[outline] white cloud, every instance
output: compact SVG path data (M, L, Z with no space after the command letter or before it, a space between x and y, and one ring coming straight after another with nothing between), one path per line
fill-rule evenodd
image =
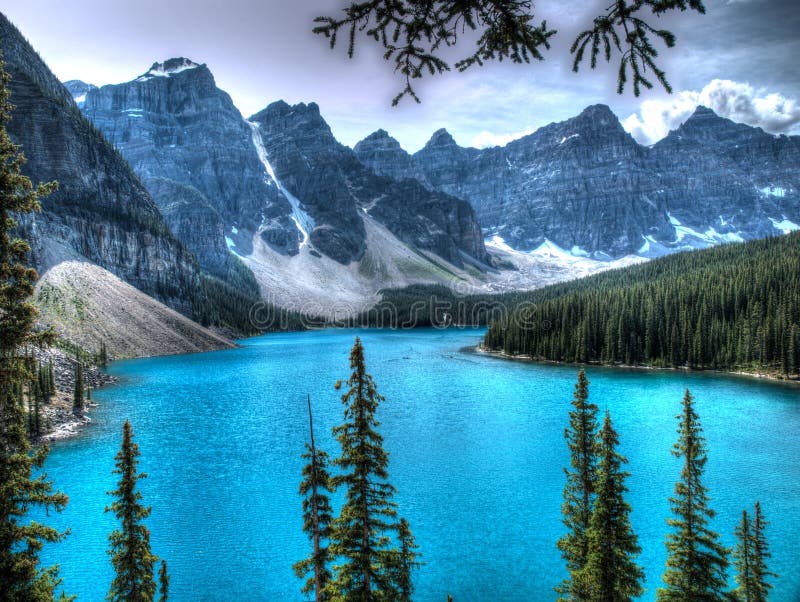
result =
M504 134L497 134L484 130L471 139L470 146L477 148L487 148L497 146L504 146L513 141L533 133L536 130L530 129L514 133Z
M699 105L706 106L719 115L737 122L759 127L771 133L784 133L792 131L800 122L800 105L793 99L787 98L777 93L769 93L762 89L757 89L745 83L715 79L699 91L681 91L668 100L648 100L642 103L639 112L631 115L623 121L623 126L635 139L644 144L651 144L661 139L688 119Z

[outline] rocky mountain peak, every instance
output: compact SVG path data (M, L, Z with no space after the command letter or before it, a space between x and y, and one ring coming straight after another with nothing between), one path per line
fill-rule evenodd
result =
M366 139L391 139L391 137L387 131L381 128L369 135Z
M82 106L86 99L86 95L91 91L97 89L97 86L78 80L71 80L64 83L64 87L68 90L78 106Z
M270 104L266 108L250 117L249 121L263 124L272 124L277 131L293 131L293 136L305 138L305 144L317 147L324 146L329 148L339 146L328 124L321 115L319 107L315 102L290 105L281 99Z
M585 109L577 116L563 123L569 126L580 132L593 132L597 133L606 132L625 133L623 128L617 117L606 104L596 104L590 106Z
M726 118L720 116L711 109L704 106L698 106L694 113L677 129L671 132L664 140L660 141L658 145L664 144L668 146L681 140L704 141L717 141L721 143L725 141L736 143L740 138L748 139L757 133L764 134L762 130L734 122Z
M356 145L365 143L372 144L380 144L383 146L400 146L398 142L384 129L379 129L370 134L362 140Z
M456 147L458 146L451 134L443 127L435 132L425 146L425 149L448 147Z
M355 145L354 149L357 154L364 152L397 152L408 155L402 148L397 140L390 136L388 132L383 129L379 129L366 137Z
M143 81L151 79L155 77L169 77L183 72L200 68L205 68L205 64L201 65L185 57L178 57L169 59L163 62L155 62L148 71L138 78L137 81Z
M696 109L692 115L684 123L681 127L690 129L699 127L703 128L708 126L712 126L726 120L718 115L710 108L700 105Z
M413 157L404 150L398 141L389 135L387 131L379 129L356 144L353 150L360 161L375 172L399 180L406 178L413 178L430 187L424 174Z

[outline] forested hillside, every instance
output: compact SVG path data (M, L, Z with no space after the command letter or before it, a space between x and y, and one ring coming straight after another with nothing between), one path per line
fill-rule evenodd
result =
M795 376L800 370L800 231L786 236L678 254L639 265L532 292L525 305L491 324L485 338L486 348L545 360L615 364L766 371Z

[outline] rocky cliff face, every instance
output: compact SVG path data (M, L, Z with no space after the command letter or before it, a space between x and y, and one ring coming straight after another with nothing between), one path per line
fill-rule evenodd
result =
M488 259L474 212L468 203L439 192L427 189L413 178L402 181L379 175L362 164L354 152L336 141L315 103L290 106L282 101L273 104L251 118L258 126L271 165L277 178L290 196L300 200L302 210L308 214L307 222L314 225L309 234L309 242L323 253L343 263L359 259L364 252L366 235L361 215L366 214L374 218L405 243L434 253L459 267L466 261L487 263Z
M397 141L389 135L386 130L379 129L357 144L353 149L359 159L377 173L399 180L407 178L413 178L429 186L424 172L419 165L409 154L405 152Z
M197 256L203 268L225 279L232 250L243 257L251 254L254 233L277 252L293 257L304 244L343 264L359 260L365 251L366 233L362 217L366 209L403 241L435 253L460 266L463 252L476 261L486 261L482 240L470 206L412 181L400 185L365 168L352 151L336 141L315 104L291 106L280 101L245 122L227 94L217 88L209 69L184 58L154 64L148 72L128 83L93 89L74 84L76 94L86 95L82 111L118 148L145 183L176 234ZM203 226L192 228L186 218L194 211L199 212L190 219L206 217ZM180 210L175 202L176 187L180 188ZM411 204L415 212L402 211Z
M87 93L92 90L98 88L92 84L87 83L80 80L70 80L64 83L64 86L79 107L83 106L85 102Z
M104 86L86 91L82 111L120 151L143 181L162 210L173 209L175 187L165 186L165 179L193 190L191 196L200 212L211 220L196 228L183 228L178 236L197 254L203 268L225 279L230 266L229 252L224 240L227 235L244 254L250 253L252 236L265 222L288 215L290 207L273 182L267 178L253 143L252 132L226 93L218 89L209 69L182 57L155 64L143 75L125 84ZM187 195L182 193L184 214L189 201Z
M57 180L60 186L57 192L42 200L42 213L27 219L20 225L33 247L32 259L39 270L44 271L66 259L87 259L108 270L134 286L184 313L191 315L193 297L197 289L199 274L195 259L171 234L156 205L128 164L81 114L71 97L16 29L4 16L0 14L0 38L7 69L11 75L11 101L15 106L12 121L6 126L13 141L21 145L28 161L22 170L35 181Z
M675 227L678 238L688 236L693 231L708 237L726 236L734 240L764 237L797 227L800 221L800 136L775 136L754 128L719 117L710 109L701 106L688 121L653 147L650 153L652 162L658 168L659 200L670 213L672 222L681 222Z
M615 115L605 106L596 104L569 121L552 124L506 146L482 150L461 148L444 129L435 133L427 145L413 156L393 150L395 158L374 152L369 138L381 138L383 149L395 146L376 133L355 147L360 160L380 173L413 177L426 186L471 201L487 234L496 234L516 249L531 250L548 240L575 253L617 257L630 253L657 255L675 250L766 236L794 228L800 221L800 183L798 179L798 137L770 136L759 129L732 123L701 107L686 124L650 149L637 144L623 129Z

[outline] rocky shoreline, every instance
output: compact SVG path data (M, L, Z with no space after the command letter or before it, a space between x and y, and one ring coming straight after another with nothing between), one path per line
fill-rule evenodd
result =
M77 416L72 410L75 381L75 371L78 361L70 354L58 348L52 347L47 349L34 351L34 357L45 366L52 361L56 390L56 394L42 408L47 431L39 437L39 441L46 442L66 439L79 433L81 428L92 422L89 413L98 405L92 400L87 400L83 414ZM90 386L93 391L118 381L116 377L106 374L96 366L83 364L83 378L85 386Z

